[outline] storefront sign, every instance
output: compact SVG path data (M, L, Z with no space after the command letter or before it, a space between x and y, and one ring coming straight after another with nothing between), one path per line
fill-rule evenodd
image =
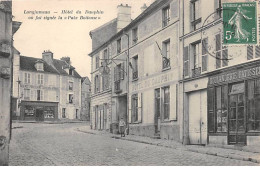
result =
M248 78L256 76L260 76L260 66L256 66L258 67L247 68L249 69L240 70L233 72L227 73L223 73L219 75L215 76L209 78L209 85L212 85L222 83L228 83L236 80Z
M170 73L161 75L151 78L144 80L132 85L132 92L133 92L144 89L157 86L174 80L174 73L172 72Z

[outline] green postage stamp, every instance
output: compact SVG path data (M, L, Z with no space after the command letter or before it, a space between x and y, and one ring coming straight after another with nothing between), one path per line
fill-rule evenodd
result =
M257 7L257 3L255 2L244 2L240 3L223 3L223 43L224 45L235 44L247 44L251 45L258 44L259 35L258 34L258 26Z

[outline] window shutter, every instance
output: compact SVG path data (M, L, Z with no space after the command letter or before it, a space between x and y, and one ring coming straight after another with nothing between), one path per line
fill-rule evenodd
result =
M217 69L221 67L221 50L220 52L221 48L221 43L220 34L218 34L215 36L216 42L216 67Z
M117 81L117 67L118 66L114 67L114 81Z
M227 61L228 57L228 49L227 48L223 50L222 53L222 59L223 57L222 63L223 68L224 66L228 66L228 59Z
M27 73L24 73L24 83L27 83Z
M202 40L202 72L205 71L207 71L208 63L208 57L207 53L208 45L208 38L206 38Z
M141 124L142 120L142 101L143 97L142 99L142 93L138 93L138 122L140 122Z
M121 63L121 71L120 69L121 74L120 77L121 75L121 80L124 80L124 69L125 71L124 67L124 63Z
M40 99L41 101L44 100L44 94L43 90L40 90Z
M184 77L189 76L189 47L187 46L188 47L184 47L184 53L183 51L184 57L183 55L184 61L184 76L186 76Z
M258 46L255 46L255 58L259 58L260 56L260 46L256 45ZM260 18L260 17L259 16L259 18Z
M35 100L34 97L34 90L32 88L31 90L30 93L31 91L30 96L30 100Z
M253 59L253 46L247 46L247 60L249 60Z
M128 108L129 110L128 119L129 117L128 122L131 123L132 123L132 96L130 97L129 98L128 106L129 104Z

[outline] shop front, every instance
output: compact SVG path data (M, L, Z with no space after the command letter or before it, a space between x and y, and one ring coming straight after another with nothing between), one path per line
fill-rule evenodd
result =
M210 77L209 76L208 89L208 126L209 144L213 144L246 145L260 145L260 68L259 63L252 63L243 66L237 67L233 67L232 69L224 70Z
M58 118L58 103L48 102L40 102L26 101L22 101L21 104L21 120L46 121L50 121L57 120Z

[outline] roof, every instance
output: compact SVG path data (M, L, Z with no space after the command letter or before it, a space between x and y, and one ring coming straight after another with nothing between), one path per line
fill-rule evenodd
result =
M113 36L107 41L94 50L88 55L91 56L93 55L101 49L106 46L112 41L116 39L134 26L135 26L135 24L150 14L156 10L153 10L157 8L157 7L166 3L170 1L168 0L155 0L148 8L137 17L129 24L118 32L118 33Z
M36 58L24 56L20 56L20 68L21 70L32 71L38 72L36 68L35 67L35 63L40 61L41 62L44 64L44 72L55 74L63 75L65 76L69 76L67 72L62 68L69 65L67 64L69 63L65 63L67 62L61 60L53 59L53 63L54 67L48 64L43 60L39 58ZM81 78L81 77L76 70L74 70L74 74L73 76L77 78Z
M81 82L83 83L85 81L90 84L91 84L91 83L88 77L86 76L87 77L82 77Z

